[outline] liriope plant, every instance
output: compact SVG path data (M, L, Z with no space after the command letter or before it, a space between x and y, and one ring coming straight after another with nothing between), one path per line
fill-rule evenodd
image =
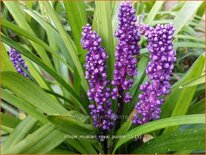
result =
M196 2L179 2L168 11L167 7L168 3L163 1L143 2L97 1L93 2L85 1L57 1L53 2L41 1L29 1L23 2L3 1L2 18L1 48L2 68L1 77L2 101L1 124L2 148L2 154L22 154L35 153L58 154L77 154L138 153L204 153L204 136L205 132L204 125L205 121L204 110L205 97L204 92L204 74L205 57L203 53L205 48L204 33L204 27L202 23L202 17L204 13L204 3L200 1Z

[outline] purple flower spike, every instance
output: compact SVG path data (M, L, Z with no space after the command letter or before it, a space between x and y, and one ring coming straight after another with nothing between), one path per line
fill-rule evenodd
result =
M124 95L119 98L123 98L124 102L128 102L132 99L128 91L129 87L130 89L133 83L133 76L137 75L137 60L136 55L139 55L139 51L140 47L139 48L138 42L140 39L140 37L136 28L135 23L137 20L135 15L136 13L134 9L132 9L131 3L127 2L122 2L120 5L120 11L119 9L118 19L119 23L117 31L115 32L115 36L119 41L118 46L117 44L116 50L115 57L116 55L116 60L114 68L114 78L112 82L112 84L114 87L112 94L112 98L114 99L118 97L118 95L122 94ZM125 90L125 93L120 92Z
M106 60L108 57L107 53L106 53L104 48L100 46L101 42L101 39L96 32L94 32L89 24L87 24L83 29L81 43L83 48L87 50L88 50L88 52L86 56L86 62L85 66L86 70L86 78L88 81L90 89L88 91L88 96L90 100L95 102L97 104L90 104L89 107L91 111L91 116L93 117L94 125L99 128L103 130L109 130L113 127L115 119L115 115L112 110L111 105L112 107L110 100L111 96L110 91L109 85L108 87L109 82L107 79L106 64Z
M30 77L25 73L24 69L25 70L28 70L28 68L20 54L20 53L15 50L16 49L11 48L9 52L9 56L12 63L16 69L17 72L22 75L28 78Z
M151 82L148 81L144 84L139 87L142 92L139 96L139 101L136 105L136 109L137 113L134 115L133 124L144 124L152 120L159 119L160 112L160 108L164 101L162 98L164 94L165 95L169 93L170 89L170 83L169 83L172 71L174 67L174 63L176 60L176 53L173 47L173 42L172 44L173 39L174 29L173 25L169 24L163 25L158 25L154 28L150 27L147 25L143 25L139 24L138 27L140 33L148 38L149 43L147 48L151 52L150 57L151 61L147 65L146 72Z

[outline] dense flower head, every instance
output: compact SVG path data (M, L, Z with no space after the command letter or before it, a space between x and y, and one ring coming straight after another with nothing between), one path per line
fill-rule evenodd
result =
M85 66L86 70L85 74L89 84L88 96L90 100L95 102L94 104L90 104L89 107L91 111L91 116L93 117L94 125L99 128L105 130L109 130L113 127L115 119L115 115L112 110L111 107L112 106L110 100L111 95L109 85L108 87L109 82L107 79L106 62L106 58L107 60L108 56L103 47L101 47L101 39L96 32L94 32L89 24L87 24L83 29L81 43L83 48L87 50L88 50L88 52L86 56L86 62Z
M137 112L134 117L133 122L135 124L143 124L149 122L147 121L158 119L160 114L160 107L164 102L162 97L170 92L170 83L169 83L172 71L174 67L174 63L176 60L176 53L174 49L173 50L173 45L172 41L173 41L174 28L172 24L158 25L154 28L150 27L151 26L139 24L138 27L139 32L147 37L149 43L147 47L150 53L150 61L146 69L146 72L150 81L148 81L144 84L139 87L142 92L139 96L139 101L136 105L136 110Z
M19 52L17 51L13 48L11 48L9 52L9 56L11 61L15 68L18 73L28 78L29 76L28 77L27 73L25 73L25 70L28 70L28 68Z
M115 33L115 37L119 40L116 50L115 54L116 60L114 68L114 78L112 82L112 84L114 87L112 94L113 99L117 98L120 93L120 91L125 91L124 96L123 95L124 102L128 102L132 99L128 91L129 87L130 89L133 83L133 77L138 74L137 73L137 59L135 56L139 55L139 50L140 48L138 44L140 37L136 28L135 23L137 20L135 15L136 13L134 9L132 7L130 2L121 2L118 17L118 28L116 32Z

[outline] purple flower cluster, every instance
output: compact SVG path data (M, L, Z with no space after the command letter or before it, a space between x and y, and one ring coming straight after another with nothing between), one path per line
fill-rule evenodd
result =
M90 89L88 91L88 95L89 99L95 102L97 104L90 104L89 107L91 111L91 116L93 117L94 125L99 128L103 130L109 130L113 127L115 119L115 115L112 110L111 105L112 107L110 100L111 95L109 85L108 87L109 81L107 80L106 65L106 60L108 57L107 53L106 53L104 48L101 47L101 39L96 32L94 32L89 24L87 24L83 29L81 43L83 48L87 50L88 52L86 56L86 62L85 66L86 70L85 75L86 73L86 78L88 81Z
M120 8L118 16L118 28L116 32L115 33L115 37L118 38L119 42L116 48L116 54L115 52L116 60L114 68L114 78L112 82L113 87L114 86L112 94L112 98L115 99L119 96L121 98L123 98L124 102L128 103L131 99L129 92L125 92L125 94L121 93L124 91L128 91L128 89L132 87L133 81L133 76L137 75L137 59L135 56L139 54L139 50L140 48L138 44L140 37L136 28L135 23L137 20L135 15L136 13L134 9L132 7L130 2L123 2L120 4ZM125 96L120 96L123 95Z
M20 53L15 50L16 49L11 48L9 52L9 56L12 63L16 69L17 72L22 75L28 78L30 77L25 73L25 70L28 70L28 68L20 54Z
M154 28L150 27L147 25L143 25L139 24L138 28L141 35L145 35L148 39L149 44L147 48L151 52L150 57L151 61L149 62L147 67L146 72L150 81L148 81L144 84L139 87L142 92L139 96L139 101L136 105L136 114L134 115L133 122L135 124L144 124L151 120L159 119L160 111L160 107L164 102L161 96L168 94L170 90L170 82L169 84L171 74L174 67L174 63L176 60L176 53L173 47L173 42L172 44L173 39L174 29L173 25L169 24L163 25L158 25Z
M170 91L170 80L175 60L176 62L176 53L173 47L174 26L170 24L162 25L158 25L154 28L147 25L140 24L136 25L135 24L137 20L135 15L135 11L132 7L130 2L121 2L118 17L118 28L114 35L118 39L118 43L115 54L116 59L114 69L114 78L111 83L114 87L111 93L109 86L110 83L107 79L106 64L107 54L104 48L100 47L101 42L101 38L94 32L89 24L83 27L82 38L81 43L83 48L89 51L86 56L86 62L85 66L86 70L86 78L89 84L88 98L95 103L89 105L94 122L94 125L100 129L105 130L110 130L113 126L117 116L113 113L110 98L118 100L118 107L117 114L119 117L122 113L124 101L126 103L130 102L131 97L128 91L132 86L134 81L133 80L134 76L137 75L137 57L139 54L140 48L138 44L140 37L139 33L147 37L148 41L148 45L147 47L150 52L150 61L147 66L146 71L149 79L146 83L141 85L139 89L143 92L138 96L139 100L135 107L137 109L133 119L133 124L144 124L152 120L158 119L160 114L160 108L164 101L163 96L168 94ZM117 118L116 126L119 127L121 123L121 119Z

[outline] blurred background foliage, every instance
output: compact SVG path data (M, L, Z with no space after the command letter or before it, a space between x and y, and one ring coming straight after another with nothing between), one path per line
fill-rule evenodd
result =
M103 45L106 49L109 55L108 66L110 81L112 78L114 59L114 53L117 42L113 35L118 23L117 17L120 1L33 1L1 1L1 61L2 92L1 115L2 122L1 130L3 153L64 153L68 154L73 153L97 153L101 152L101 147L99 143L95 141L91 141L74 139L69 139L64 135L96 133L96 129L92 128L88 107L89 101L86 94L88 88L88 84L84 77L84 69L83 67L86 51L81 48L80 42L82 26L89 22L94 29L103 39ZM204 153L204 125L205 97L205 2L201 1L180 1L176 2L158 1L132 1L133 5L137 12L138 21L147 24L154 26L158 24L173 23L176 29L175 33L174 46L177 52L177 59L172 78L172 91L170 95L166 96L166 101L162 108L161 119L150 123L143 128L131 125L130 119L125 119L121 129L113 132L110 134L123 135L131 134L135 136L144 135L145 143L137 148L138 142L119 140L109 142L109 146L110 152L127 153ZM135 78L135 82L130 91L133 96L132 102L124 107L124 113L127 117L131 113L137 100L139 92L139 85L147 80L145 69L149 60L149 54L146 48L148 42L143 36L140 41L141 47L141 53L139 59L138 67L139 75ZM11 46L22 54L29 68L31 81L17 74L9 59L7 52L8 52ZM116 103L114 102L112 107L116 110ZM70 116L79 118L73 120Z

